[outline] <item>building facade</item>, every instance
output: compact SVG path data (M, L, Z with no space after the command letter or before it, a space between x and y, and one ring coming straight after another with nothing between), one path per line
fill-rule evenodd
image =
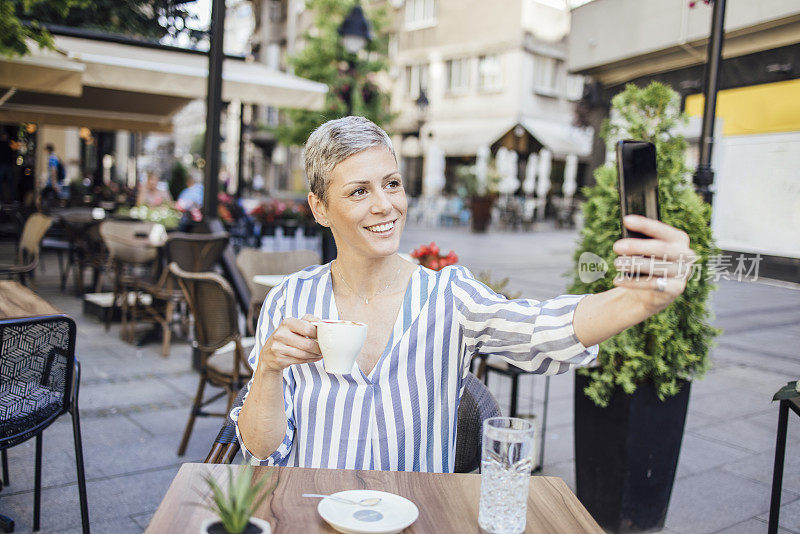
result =
M711 164L715 172L712 226L719 245L723 250L762 255L771 262L775 276L798 279L800 271L800 163L800 4L792 0L766 0L759 2L731 2L727 3L714 145ZM685 0L661 0L657 2L638 2L634 0L597 0L573 10L568 59L569 71L590 77L596 82L594 96L599 119L605 114L611 98L629 82L642 86L653 80L664 82L680 93L691 122L686 135L692 146L688 155L691 168L697 164L697 140L703 108L704 67L713 6L698 2L693 8ZM618 22L621 13L633 31L614 33L606 30ZM596 143L595 164L606 158L601 143Z

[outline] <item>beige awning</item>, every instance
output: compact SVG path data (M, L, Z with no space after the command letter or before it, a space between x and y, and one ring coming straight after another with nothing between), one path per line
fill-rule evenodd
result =
M434 134L429 138L448 156L474 156L481 145L490 145L511 127L514 123L511 117L503 118L468 118L456 120L442 120L432 121L425 126L425 131Z
M38 122L46 124L82 126L106 129L125 129L143 131L171 131L171 116L192 100L206 98L208 58L203 54L100 41L68 36L54 36L57 52L34 50L32 54L21 59L0 58L0 88L16 88L0 107L0 122ZM255 104L317 110L323 106L327 89L325 85L270 69L263 65L229 58L223 64L222 100Z

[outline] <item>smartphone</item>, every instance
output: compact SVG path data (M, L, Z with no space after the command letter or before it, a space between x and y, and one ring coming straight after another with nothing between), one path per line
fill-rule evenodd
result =
M618 182L620 198L620 213L623 218L629 214L637 214L654 219L660 220L658 196L658 181L656 163L656 150L654 144L642 141L625 140L617 142L616 151L618 170ZM649 238L649 236L629 230L622 224L622 238Z

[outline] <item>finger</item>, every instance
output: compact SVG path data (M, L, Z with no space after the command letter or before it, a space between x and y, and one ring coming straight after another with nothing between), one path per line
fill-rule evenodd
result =
M613 246L613 251L619 255L624 255L631 256L635 255L644 256L652 256L660 260L675 261L681 260L685 262L689 260L694 256L692 250L678 243L665 241L658 239L648 239L626 238L615 242Z
M282 323L282 325L287 327L290 331L302 336L313 338L316 338L316 326L306 320L293 318L285 318Z
M682 278L688 276L691 271L693 262L680 261L666 261L650 256L646 257L640 256L620 256L614 260L614 267L621 273L627 276L650 276L673 277Z
M308 337L297 334L293 332L284 330L277 335L276 341L284 345L296 348L314 354L321 354L317 341Z
M623 223L627 229L645 234L653 238L660 239L666 241L673 241L688 245L689 241L688 234L681 230L660 221L639 215L630 214L625 216Z
M305 314L301 319L305 321L313 323L317 323L322 321L321 319L315 316L310 314Z
M315 361L321 358L321 354L307 351L297 347L281 343L275 343L272 348L273 352L280 358L289 357L306 363L310 361Z
M625 287L630 289L645 290L649 290L661 294L671 296L678 296L685 290L685 282L683 279L671 277L663 278L666 282L663 292L658 290L657 281L660 277L656 277L641 279L622 277L615 277L613 281L614 285L620 287Z

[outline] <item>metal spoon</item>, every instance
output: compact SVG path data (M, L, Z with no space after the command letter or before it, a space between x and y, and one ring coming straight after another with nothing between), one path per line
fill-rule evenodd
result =
M349 504L361 506L373 506L378 504L383 499L376 497L363 499L359 501L355 501L336 496L319 494L302 494L303 497L322 498L329 498L333 500Z

